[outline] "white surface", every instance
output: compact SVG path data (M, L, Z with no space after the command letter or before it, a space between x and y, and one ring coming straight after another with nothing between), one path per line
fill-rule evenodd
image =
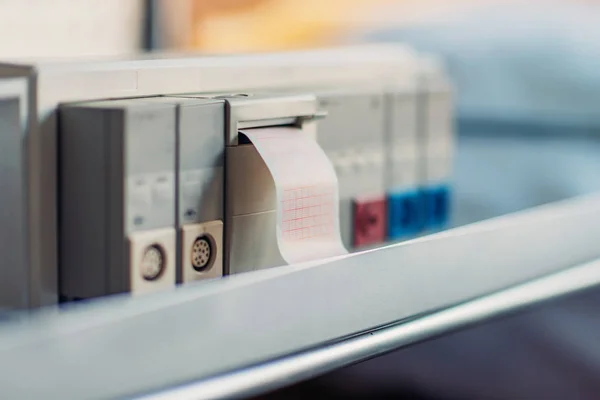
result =
M112 55L132 53L140 50L142 42L143 0L0 0L0 54L4 57L52 57L90 55Z
M252 142L267 166L274 180L277 199L277 240L280 251L284 259L291 264L315 259L340 255L346 253L340 234L339 207L339 189L337 177L333 167L326 155L313 138L305 134L301 129L285 127L271 127L273 128L250 129L242 131Z

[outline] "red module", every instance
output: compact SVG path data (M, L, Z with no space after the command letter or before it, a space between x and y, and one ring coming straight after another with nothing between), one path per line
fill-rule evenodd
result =
M386 237L386 196L379 197L361 198L354 199L353 246L358 247L372 245L384 242Z

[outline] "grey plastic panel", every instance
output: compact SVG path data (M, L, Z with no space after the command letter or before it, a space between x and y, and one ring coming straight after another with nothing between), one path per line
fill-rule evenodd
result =
M340 233L342 240L342 242L347 249L353 249L353 234L354 218L353 220L354 212L354 202L352 198L346 197L340 197L339 205L340 227ZM340 187L343 183L340 180Z
M136 298L117 298L60 313L51 311L0 329L0 386L6 398L119 398L151 392L228 373L346 338L350 335L458 304L597 259L600 255L597 239L600 235L600 196L590 196L488 221L397 245L319 263L276 268L180 288L171 292ZM81 360L87 361L82 369Z
M0 193L0 252L7 256L0 264L0 308L20 309L40 304L43 300L42 288L46 288L41 269L29 266L35 258L41 256L39 251L40 240L32 231L31 200L31 180L42 179L43 173L32 174L31 152L35 145L35 141L27 135L31 125L31 105L32 101L30 68L12 67L0 68L0 113L0 185L2 193ZM54 281L49 283L51 287L56 282L56 275Z
M286 264L280 252L276 240L277 212L275 210L271 211L237 216L232 216L229 226L230 227L231 243L229 257L229 274L236 274L281 266Z
M174 104L152 104L146 101L133 99L72 104L61 106L61 167L60 171L61 185L60 291L69 298L87 298L129 291L131 286L130 277L128 238L131 233L157 228L175 227L176 114Z
M382 92L376 92L345 90L338 90L334 91L316 91L319 102L319 108L327 112L327 117L319 121L317 139L320 145L326 152L360 148L362 146L379 148L383 147L385 138L385 111L384 96Z
M195 98L176 96L162 96L157 97L138 99L151 104L170 104L176 106L177 112L177 225L181 226L185 224L206 222L224 219L224 200L223 196L224 190L225 106L224 100L205 98Z
M250 91L252 92L238 93L225 92L219 93L208 93L181 95L181 97L188 98L224 100L227 110L226 114L227 118L225 126L225 142L227 146L238 146L238 131L244 128L294 124L298 118L313 118L317 112L316 100L313 94Z
M261 212L274 211L277 207L275 183L264 161L256 148L250 144L232 146L227 148L227 181L226 179L228 213L232 216L251 214Z
M224 208L224 143L225 121L225 102L206 101L207 104L183 104L179 106L179 156L178 163L180 176L179 181L179 215L180 223L203 222L218 220L223 220Z
M343 243L347 249L353 249L354 225L354 200L359 197L382 196L385 192L385 176L384 161L388 127L387 120L386 97L382 92L365 89L354 88L352 89L316 89L320 109L325 111L327 116L317 122L317 141L326 153L335 167L339 183L340 199L340 231Z
M388 118L389 128L386 150L388 163L386 167L386 180L388 187L393 190L409 188L413 189L420 183L419 162L420 154L426 154L420 147L422 140L419 136L419 120L420 114L419 105L424 103L419 101L424 96L418 96L416 92L398 92L387 95Z
M428 102L427 115L428 126L431 134L426 136L426 144L429 150L434 150L440 147L452 146L454 139L454 118L452 98L452 94L449 90L445 92L438 92L428 93L427 98Z
M390 93L388 98L391 107L390 114L392 126L394 133L392 140L411 145L416 145L418 142L417 119L418 113L418 99L416 91L414 92L402 92ZM448 115L443 115L444 119L447 120Z
M420 175L425 184L433 184L446 183L451 177L455 146L454 130L453 93L450 84L440 69L436 72L424 73L421 78L420 109L420 138L421 150Z
M127 176L126 193L127 208L126 215L127 232L157 228L168 226L174 226L175 210L176 122L175 107L167 105L149 105L138 102L131 102L118 112L125 112L125 123L123 127L123 132L126 175Z
M0 307L15 307L20 308L28 305L29 285L29 271L24 267L27 263L26 253L25 228L26 204L24 194L24 184L22 170L22 165L24 134L24 128L21 124L20 98L16 97L0 98L0 232L0 250L2 254L0 262Z
M119 158L110 159L108 149L107 121L103 117L98 118L96 110L64 107L61 113L61 133L59 140L61 159L59 174L60 178L60 231L59 248L60 262L59 277L61 294L73 297L91 297L105 295L108 285L105 266L125 256L114 247L111 253L106 242L110 229L109 222L110 204L108 200L109 182L118 182L109 186L115 190L122 186L122 176L117 175L112 180L109 171L118 169L122 163ZM107 167L110 160L112 168Z

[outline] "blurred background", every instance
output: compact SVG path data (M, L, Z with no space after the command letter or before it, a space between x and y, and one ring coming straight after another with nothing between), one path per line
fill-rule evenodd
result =
M366 42L402 42L442 58L457 90L457 127L462 138L456 165L457 195L455 224L461 224L596 190L596 132L600 130L600 114L597 110L600 99L600 2L590 0L166 0L0 0L0 56L4 58L106 56L118 56L151 50L172 53L228 53L278 51Z
M456 127L460 137L455 169L455 226L599 190L600 181L600 2L589 0L135 0L0 0L0 58L119 56L152 50L174 53L193 52L216 53L280 51L354 43L379 42L401 42L439 56L445 63L457 91ZM594 399L600 397L600 347L597 340L600 293L588 293L523 314L475 328L376 359L273 395L280 398L309 395L448 399Z

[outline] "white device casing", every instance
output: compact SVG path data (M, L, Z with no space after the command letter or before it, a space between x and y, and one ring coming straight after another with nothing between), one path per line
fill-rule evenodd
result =
M308 51L222 57L174 57L170 55L99 60L48 62L14 61L0 65L0 75L7 79L19 76L27 78L29 96L26 108L29 123L18 148L8 150L20 155L19 168L15 173L15 179L22 180L24 202L27 206L21 222L29 234L23 239L27 265L15 265L15 269L29 271L26 280L31 292L26 301L15 299L14 307L28 307L57 303L57 203L56 155L57 121L55 110L59 104L65 102L184 93L219 91L230 91L234 93L242 89L257 89L264 90L291 87L299 88L319 85L336 86L362 83L377 86L394 85L402 87L413 82L416 68L413 61L414 55L406 47L397 45L366 45Z

